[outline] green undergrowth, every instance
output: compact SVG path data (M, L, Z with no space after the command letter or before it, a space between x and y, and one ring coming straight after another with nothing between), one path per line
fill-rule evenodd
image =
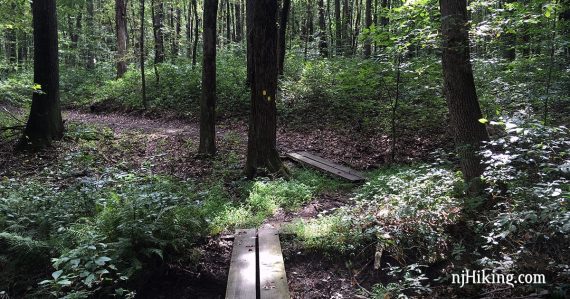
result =
M99 149L117 137L111 130L70 123L62 147L67 148L55 164L41 169L34 175L23 178L2 177L0 184L0 290L21 296L42 298L50 294L55 297L82 298L104 294L127 298L133 294L129 287L136 285L136 280L162 264L184 259L192 264L200 257L195 249L210 236L240 228L258 226L279 209L293 211L323 192L335 192L350 187L343 183L306 169L294 169L290 180L262 178L252 182L243 180L236 153L231 153L214 159L211 175L205 178L181 179L153 172L144 164L139 169L126 169L124 165L108 166Z
M518 286L515 290L516 295L537 291L563 297L570 278L568 270L570 262L567 258L570 245L570 212L568 208L569 182L569 130L565 127L546 127L522 114L489 123L496 133L483 150L482 154L486 169L483 177L487 185L487 198L465 196L461 174L443 163L431 165L395 166L371 173L369 181L354 193L355 205L338 209L335 213L310 220L301 220L290 226L300 247L313 252L323 252L330 258L346 257L353 263L380 262L388 277L371 289L374 298L418 295L429 296L434 292L446 298L451 275L465 268L512 273L543 273L548 281L545 285ZM484 286L472 284L459 292L466 296L479 293Z

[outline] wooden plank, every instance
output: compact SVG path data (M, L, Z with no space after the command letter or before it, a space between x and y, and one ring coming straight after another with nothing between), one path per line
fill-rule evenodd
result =
M315 155L308 152L298 152L298 154L300 154L306 157L311 159L328 165L332 167L340 170L354 175L360 177L364 179L364 175L361 173L355 170L338 164L331 161Z
M352 182L360 182L365 180L364 177L343 171L343 170L335 168L329 165L309 158L302 155L298 153L288 153L287 155L291 158L295 160L309 165L315 168L343 178Z
M283 258L280 244L278 231L274 229L260 229L258 233L259 259L260 293L260 299L289 299L290 297Z
M232 253L231 262L228 277L228 282L225 299L249 299L256 298L256 276L257 272L256 257L256 239L257 229L247 229L245 230L236 230Z

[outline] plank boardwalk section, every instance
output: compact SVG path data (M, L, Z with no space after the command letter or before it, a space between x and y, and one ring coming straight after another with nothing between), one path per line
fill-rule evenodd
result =
M365 177L361 173L357 171L322 158L313 154L306 152L295 152L293 153L288 153L287 156L292 159L333 175L338 176L348 181L356 183L365 181Z
M261 229L258 231L254 229L236 230L228 279L228 283L226 293L226 299L289 299L290 297L278 231L274 229Z

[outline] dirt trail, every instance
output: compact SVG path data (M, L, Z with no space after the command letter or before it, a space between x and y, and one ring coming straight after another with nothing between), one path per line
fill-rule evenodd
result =
M167 135L195 135L199 134L199 127L197 123L192 123L176 120L153 119L130 115L113 113L109 114L97 114L87 113L77 110L69 110L64 112L64 119L71 122L82 123L86 123L98 126L111 128L113 131L118 133L130 131L136 131L144 133Z

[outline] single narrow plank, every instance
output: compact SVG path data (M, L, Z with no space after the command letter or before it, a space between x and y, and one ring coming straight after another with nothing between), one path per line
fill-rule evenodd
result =
M260 293L260 299L289 299L290 297L283 258L280 244L278 231L274 229L260 229L258 233L259 259Z
M227 288L226 293L226 299L251 299L256 298L256 239L257 229L246 229L244 230L236 230L232 253L231 263L229 271Z
M352 182L360 182L365 180L363 177L352 174L330 166L321 162L311 159L302 155L298 153L288 153L287 155L291 158L297 161L304 163L321 170L343 178Z
M360 177L364 179L364 178L363 174L355 170L338 164L331 161L315 155L308 152L298 152L298 154L300 154L306 157L311 159L328 165L332 167L343 171Z

